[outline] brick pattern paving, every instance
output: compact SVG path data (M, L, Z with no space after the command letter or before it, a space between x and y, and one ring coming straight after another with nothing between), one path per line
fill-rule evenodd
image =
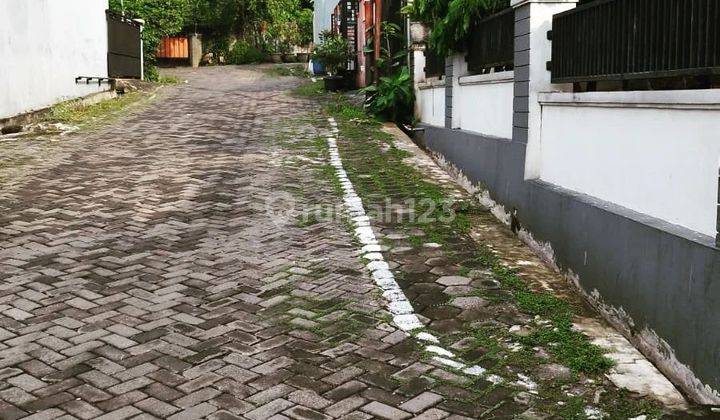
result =
M463 393L462 379L422 359L412 341L389 324L382 302L357 256L349 234L340 222L325 222L301 228L294 220L274 221L267 216L266 199L277 191L288 191L299 204L334 203L338 200L328 182L320 181L309 166L280 145L282 120L307 118L316 107L309 101L289 97L281 91L296 82L289 78L273 79L240 67L181 73L192 82L168 89L154 105L100 131L67 137L18 177L6 179L0 203L0 419L245 418L249 419L410 418L430 419L476 417L477 412L448 404L445 396ZM306 123L302 135L312 139L322 129ZM19 140L0 153L11 154L24 148ZM270 209L281 211L283 202L270 202Z

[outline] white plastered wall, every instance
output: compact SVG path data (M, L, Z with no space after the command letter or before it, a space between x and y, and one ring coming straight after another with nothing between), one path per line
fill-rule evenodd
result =
M443 127L445 123L445 90L444 81L429 80L421 85L416 89L416 110L418 114L416 114L420 121L426 124Z
M107 77L107 28L105 12L108 6L108 0L0 0L0 56L3 62L0 68L0 119L44 108L61 101L75 98L108 89L108 85L87 85L74 83L77 76Z
M514 82L512 71L482 75L466 76L460 76L458 85L454 90L453 99L456 104L453 117L457 122L458 128L479 133L484 135L508 139L512 139Z
M568 189L596 197L695 231L714 237L716 233L718 194L718 160L720 156L720 90L698 90L698 91L562 93L540 95L542 114L542 127L539 170L541 179Z

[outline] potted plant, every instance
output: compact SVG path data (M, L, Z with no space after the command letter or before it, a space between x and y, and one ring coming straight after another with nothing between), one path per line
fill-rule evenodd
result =
M427 0L413 0L401 8L401 13L407 15L410 19L410 26L409 30L410 34L410 38L413 44L422 44L426 42L430 31L427 22L428 14L432 12L431 4L429 4Z
M277 53L279 53L280 57L280 62L289 62L288 59L289 59L290 47L287 43L282 40L278 40L277 43Z
M339 34L335 34L329 31L326 31L321 34L321 43L315 49L313 53L314 59L323 63L327 76L324 77L324 85L326 90L331 91L335 91L340 90L343 86L343 77L338 74L340 69L344 69L351 56L350 51L350 47L348 41Z
M296 55L297 59L298 62L303 63L307 63L309 60L309 52L308 54L309 47L299 47L298 51Z
M282 58L283 56L282 52L281 52L278 44L277 41L273 41L269 43L268 47L270 55L270 61L273 63L281 63L283 62Z
M325 69L324 63L318 58L313 54L314 59L312 61L312 73L315 75L322 75L326 74Z
M411 40L413 44L420 44L424 43L427 39L428 33L429 33L427 25L421 22L414 21L410 23L410 30Z

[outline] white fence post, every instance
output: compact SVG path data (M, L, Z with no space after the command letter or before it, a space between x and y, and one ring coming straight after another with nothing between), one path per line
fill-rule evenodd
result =
M140 80L144 80L144 49L143 32L145 21L142 19L132 19L141 26L139 27L140 35Z
M411 35L408 39L409 45L409 53L411 60L411 74L416 97L418 97L418 93L417 86L419 82L425 81L425 75L424 71L425 65L425 58L424 53L425 47L424 40L425 36L424 31L424 26L418 22L410 22L411 27L410 31ZM414 115L418 117L421 115L420 105L417 99L415 103Z
M550 71L547 70L546 63L551 60L551 43L546 35L551 28L553 15L575 7L577 0L511 0L511 5L515 10L515 51L514 60L515 94L513 108L513 140L527 143L525 171L525 179L537 178L540 174L540 146L541 108L538 102L538 94L543 92L572 90L572 85L552 85L550 81Z

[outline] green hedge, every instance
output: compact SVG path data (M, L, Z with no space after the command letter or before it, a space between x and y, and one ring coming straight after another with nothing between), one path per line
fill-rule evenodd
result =
M262 62L264 58L264 53L259 49L244 41L237 41L229 52L227 59L228 64L245 64Z

